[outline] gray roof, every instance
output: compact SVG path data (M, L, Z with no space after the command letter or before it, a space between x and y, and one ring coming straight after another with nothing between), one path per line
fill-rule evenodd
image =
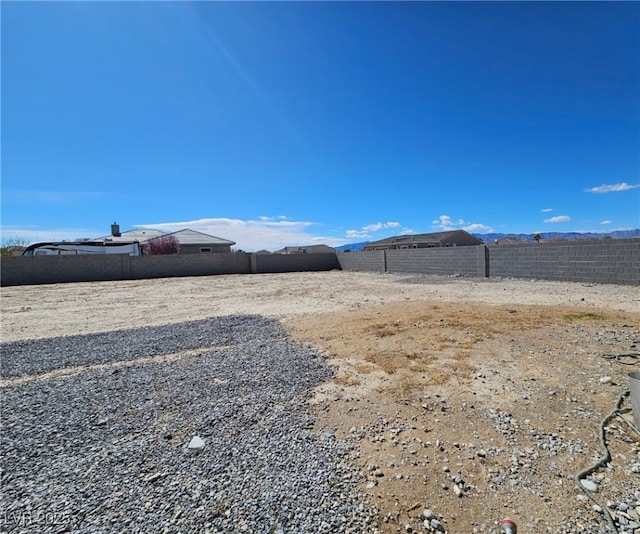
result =
M125 232L121 232L120 236L116 237L111 234L103 237L97 238L98 240L116 242L129 242L136 241L143 243L149 240L166 235L166 232L154 229L133 229Z
M384 246L419 243L431 243L435 244L444 243L453 243L462 242L482 244L482 240L473 236L464 230L449 231L429 233L419 234L410 234L390 237L378 241L370 242L365 245L367 248L375 246Z
M178 241L180 245L235 245L236 242L189 229L184 229L168 234L162 234L165 235L169 235L175 237Z

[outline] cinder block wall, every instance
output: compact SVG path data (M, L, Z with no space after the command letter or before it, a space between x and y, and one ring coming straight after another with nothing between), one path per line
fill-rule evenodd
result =
M387 251L337 253L337 258L342 269L382 272L398 272L471 276L476 277L505 277L625 285L640 285L640 238L612 240L596 240L497 246L470 246L446 248L391 250Z
M387 271L391 273L452 274L475 277L485 277L485 246L463 246L461 247L442 247L418 249L412 249L390 250L386 251L386 257Z
M518 245L496 246L487 247L489 256L489 275L493 276L610 284L625 284L636 285L640 284L640 238L614 240L610 239Z
M193 254L141 256L130 257L131 269L131 278L136 279L183 276L202 276L218 274L247 274L251 272L250 255L245 253L208 253L206 254Z
M3 257L0 261L0 282L1 286L204 275L290 272L297 271L318 271L336 269L382 272L399 272L472 276L477 277L489 276L554 280L591 283L640 285L640 238L615 240L602 240L496 246L480 246L323 254L279 255L255 255L240 253L130 257L126 255L87 255L65 256Z
M348 270L382 272L386 272L386 251L362 251L358 252L337 252L337 260L341 269Z
M2 258L0 266L0 285L5 286L107 280L140 279L166 277L197 276L228 274L270 273L304 271L320 271L340 268L335 254L265 255L254 255L238 252L226 253L144 256L132 256L116 254L52 256L8 257Z
M259 273L273 273L292 272L315 271L324 271L340 268L335 254L327 253L316 253L314 254L293 254L289 255L277 254L264 254L254 255L254 272Z
M16 285L43 284L75 282L116 280L128 278L129 268L129 256L118 254L108 255L78 255L15 257L2 257L0 265L0 286Z
M251 272L250 255L245 253L222 253L218 254L150 256L131 256L118 254L11 257L2 258L0 266L0 285L4 286L91 281L98 281L224 274L246 274Z

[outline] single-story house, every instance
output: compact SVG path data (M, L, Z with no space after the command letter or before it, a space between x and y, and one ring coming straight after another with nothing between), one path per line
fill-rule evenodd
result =
M279 250L275 251L274 254L295 254L330 253L335 254L336 250L333 248L323 244L318 245L302 246L289 246Z
M483 241L463 230L441 232L420 234L410 234L391 237L377 241L367 243L362 249L366 251L381 250L404 249L426 248L459 246L482 245Z
M231 246L235 245L236 242L189 229L184 229L175 232L162 235L149 240L147 242L164 237L173 237L179 242L179 254L208 253L227 253L231 252Z
M143 245L155 239L170 236L175 237L179 244L179 254L202 253L227 253L231 252L231 246L235 245L236 242L189 229L185 229L170 233L154 229L135 229L121 232L118 224L114 222L111 226L111 235L99 238L97 239L107 242L129 242L136 241Z

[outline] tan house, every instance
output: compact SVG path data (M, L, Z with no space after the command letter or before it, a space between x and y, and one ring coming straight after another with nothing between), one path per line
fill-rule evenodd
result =
M138 242L143 245L155 239L170 236L174 236L179 243L179 254L206 253L227 253L231 252L231 246L235 245L236 242L189 229L185 229L170 233L154 229L137 229L121 232L117 223L111 224L111 235L100 238L98 239L109 243L128 242Z
M161 235L163 236L156 237L147 241L148 242L164 237L173 237L179 242L179 254L216 253L227 253L231 252L231 246L235 245L236 242L189 229L184 229L171 233Z
M364 251L382 250L405 249L464 246L479 245L483 244L482 240L474 236L463 230L441 232L420 234L410 234L391 237L377 241L370 242L363 247Z

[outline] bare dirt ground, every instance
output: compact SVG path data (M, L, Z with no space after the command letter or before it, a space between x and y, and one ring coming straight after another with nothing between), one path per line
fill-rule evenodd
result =
M222 276L9 287L0 292L2 341L99 332L178 322L232 314L259 314L280 320L295 339L325 352L336 378L318 388L312 401L318 412L318 427L357 443L353 460L367 476L361 487L378 509L383 533L422 529L422 511L429 507L451 533L489 532L504 515L516 520L519 532L599 531L607 526L607 518L573 480L576 474L591 465L602 453L598 427L628 386L628 372L640 368L640 291L638 287L513 280L492 280L332 271L328 272ZM613 460L589 477L598 487L593 496L604 505L631 502L640 485L640 441L619 416L607 426L606 440ZM640 509L626 511L631 522Z

